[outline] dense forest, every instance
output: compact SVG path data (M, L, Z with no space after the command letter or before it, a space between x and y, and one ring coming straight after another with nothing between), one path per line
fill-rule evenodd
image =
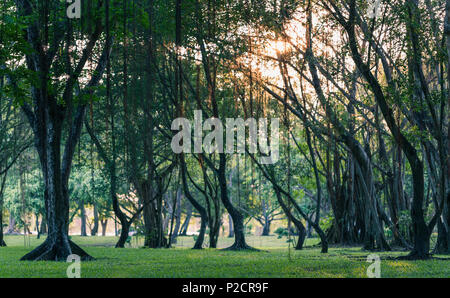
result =
M359 246L368 251L408 251L401 258L411 260L430 258L434 254L450 254L450 168L449 151L450 1L438 0L183 0L3 0L0 6L0 246L5 246L4 233L30 233L31 219L39 237L46 237L44 242L24 255L21 260L64 260L73 253L88 261L95 258L70 239L69 224L80 217L82 236L101 234L107 223L115 222L119 235L116 248L124 248L131 232L143 234L145 248L170 248L195 217L200 223L193 249L216 248L224 225L230 226L225 235L235 238L228 250L256 250L246 242L248 223L253 222L261 227L263 237L274 232L273 223L278 222L293 239L295 249L303 250L306 238L318 237L322 254L332 246ZM243 129L247 142L223 151L225 131L214 119L268 119L263 126L276 129L258 136L267 143L249 140L254 128L247 120ZM189 138L179 139L181 127L173 123L181 117L200 124L202 131L188 131ZM279 146L278 158L271 163L262 161ZM174 152L174 142L184 149L194 147L201 150Z

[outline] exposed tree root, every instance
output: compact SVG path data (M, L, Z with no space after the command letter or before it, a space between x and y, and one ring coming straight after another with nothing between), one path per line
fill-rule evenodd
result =
M5 242L4 241L3 239L0 243L0 247L6 247L7 246Z
M449 249L444 246L445 247L440 247L437 245L433 251L434 254L449 255L450 253L450 249Z
M76 254L76 255L80 256L81 260L84 261L91 261L95 260L95 258L91 256L80 247L76 244L70 240L69 239L69 243L72 251L72 254Z
M69 240L68 246L58 243L51 241L46 241L29 253L24 256L19 260L24 261L60 261L65 262L68 256L72 254L78 255L82 261L89 261L96 260L88 254L81 248L73 242Z
M431 254L427 254L423 255L424 254L418 254L418 253L413 251L409 254L405 256L401 256L394 259L399 260L412 260L410 261L419 260L428 260L432 258L432 256Z
M227 248L221 249L224 251L261 251L258 249L254 248L250 246L245 243L244 244L235 242L233 245Z

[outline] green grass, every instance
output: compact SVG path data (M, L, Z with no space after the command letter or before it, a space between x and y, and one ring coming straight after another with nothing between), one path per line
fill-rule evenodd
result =
M260 252L233 252L214 249L206 249L199 251L188 249L193 243L192 237L180 237L177 248L169 249L144 249L131 247L123 249L113 249L116 237L83 237L73 236L72 239L90 254L95 257L96 261L81 263L81 277L156 277L160 278L173 277L185 277L189 278L202 277L224 277L229 278L256 277L284 277L289 278L312 277L336 278L353 277L357 278L366 277L366 271L370 263L366 263L366 256L371 254L358 248L331 248L329 254L321 254L319 248L308 248L302 251L291 250L289 257L286 240L275 237L248 237L249 244L265 250ZM5 248L0 248L0 277L66 277L67 263L59 262L22 262L18 259L42 241L31 237L30 241L31 247L24 247L24 241L23 236L7 236L5 240L9 246ZM450 277L449 260L408 261L391 261L383 260L381 264L381 275L386 278L401 277ZM386 256L397 256L405 253L397 252L379 253L381 257ZM222 247L231 244L232 240L223 238L218 245ZM318 240L312 239L307 242L308 246L316 244Z

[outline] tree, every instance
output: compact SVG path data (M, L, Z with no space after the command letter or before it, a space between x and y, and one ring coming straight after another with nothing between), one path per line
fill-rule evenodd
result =
M108 35L106 45L100 50L101 54L88 82L75 97L74 95L75 87L80 86L79 81L87 61L95 58L93 54L104 27L100 9L104 6L103 1L98 1L95 13L97 17L92 33L83 32L88 38L86 45L78 61L72 66L70 55L75 37L73 24L64 17L50 21L50 17L64 15L66 9L59 3L50 4L47 0L43 6L36 7L28 0L16 0L16 5L19 15L28 20L22 36L32 50L25 54L27 67L30 72L36 75L37 81L30 82L31 94L31 100L23 103L22 108L33 130L35 147L38 153L45 184L44 196L47 213L48 235L43 244L24 256L21 260L48 260L59 261L64 260L73 253L77 254L84 260L91 260L90 256L68 238L69 202L69 196L68 185L75 148L79 139L86 107L83 96L92 92L101 79L109 56L111 41ZM68 125L67 138L63 143L63 134L65 121ZM37 15L46 15L45 22L38 22ZM60 82L60 75L67 75L68 79ZM64 152L61 157L61 148L63 144ZM56 13L50 14L50 9ZM53 31L53 37L48 33ZM110 2L106 0L106 7ZM51 85L50 80L56 82Z

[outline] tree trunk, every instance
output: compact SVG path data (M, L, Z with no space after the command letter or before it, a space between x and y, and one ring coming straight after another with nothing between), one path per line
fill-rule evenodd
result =
M304 226L302 225L301 225L299 230L297 226L298 232L298 238L295 250L303 250L303 248L306 238L306 230Z
M435 251L436 254L449 254L450 252L449 239L450 241L450 234L445 226L445 225L442 220L439 220L438 225L438 236Z
M125 244L129 236L129 231L130 225L126 220L125 222L121 222L121 230L120 234L119 239L115 246L117 248L124 248L125 246Z
M2 178L2 181L0 187L0 247L5 247L6 245L5 240L4 242L3 223L3 208L4 196L3 198L5 184L6 180L6 174L7 176L6 172Z
M244 219L242 215L233 205L228 194L228 188L225 170L226 168L226 158L224 153L220 153L220 165L218 171L218 179L220 187L220 193L222 202L231 217L232 221L232 226L234 230L234 235L235 241L233 245L226 250L239 250L254 249L247 245L245 238L245 228L243 223Z
M42 235L47 234L47 225L45 215L42 215L42 217L40 227L40 233L38 234Z
M55 50L55 54L62 48L58 39L52 40L52 44L42 43L43 28L49 29L49 25L56 30L53 26L56 22L46 22L46 26L40 26L34 21L30 22L26 29L28 45L35 50L26 54L27 67L31 71L37 73L36 83L31 85L31 98L30 103L23 103L21 107L28 120L33 132L35 145L39 158L45 186L44 195L48 233L46 240L39 246L25 256L20 260L34 260L65 261L70 254L78 254L82 260L92 260L92 258L78 246L69 240L68 234L69 218L69 196L68 185L75 149L79 140L86 106L80 103L77 107L73 102L74 87L81 75L81 71L86 63L91 57L95 46L103 31L102 18L96 18L95 27L74 70L70 64L70 72L62 93L53 88L54 76L52 51L43 50L43 44ZM106 43L98 63L82 95L90 93L93 87L97 86L105 69L105 62L109 60L111 45L111 39L107 30ZM21 17L29 17L34 19L42 9L31 7L29 1L17 1L16 5L18 13ZM106 1L106 26L109 31L109 1ZM67 127L66 141L63 147L61 141L63 127ZM60 35L67 36L70 44L72 31L68 30ZM61 156L61 148L64 147L64 152Z
M108 219L104 219L106 220L101 220L102 235L103 237L106 236L106 231L107 227Z
M86 212L83 200L81 200L80 203L80 215L81 227L81 231L80 236L85 237L87 236L86 221Z
M177 238L179 234L181 221L181 207L182 193L180 188L179 193L179 195L177 192L177 196L175 208L176 208L174 213L175 217L175 226L172 232L171 241L172 244L176 244L177 242Z
M210 230L209 237L210 237L209 241L210 241L209 247L212 248L217 248L217 245L220 232L220 228L222 224L221 217L220 203L217 199L219 198L215 197L213 198L214 208L214 217L209 210L210 221L209 219Z
M296 218L292 213L290 208L286 205L281 194L281 193L275 185L273 185L273 188L275 192L278 201L282 209L286 215L289 220L289 223L293 223L297 230L299 234L299 236L296 247L296 250L302 250L305 239L305 228L301 221ZM288 230L289 236L291 233L291 228L289 225Z
M21 260L36 260L59 261L66 261L67 257L72 254L76 254L80 256L82 260L90 260L94 259L70 240L68 236L69 210L68 181L70 170L70 157L65 155L70 153L73 157L73 152L65 152L64 165L61 164L61 148L62 120L55 115L60 112L53 107L46 107L45 112L46 114L45 123L36 124L42 128L35 137L35 141L40 159L45 185L44 195L47 212L48 235L45 241L32 251L21 258ZM76 135L73 139L66 142L77 142L78 138ZM65 168L67 171L60 170Z
M40 237L40 233L39 220L39 214L37 214L39 213L35 214L35 230L37 233L37 239L41 238Z
M96 236L98 232L99 222L99 217L98 208L96 203L94 203L94 218L93 227L91 231L91 236Z
M450 159L447 155L447 166L445 178L445 187L446 191L444 195L446 196L444 203L443 209L443 213L441 218L438 222L438 238L436 246L436 253L450 254ZM450 0L446 0L446 9L444 31L446 40L447 62L447 74L450 79ZM450 154L450 125L448 125L447 142L447 154ZM450 92L447 91L447 103L450 107Z
M200 213L201 221L201 225L199 234L195 243L193 249L202 249L208 221L208 217L206 209L194 199L189 189L187 178L187 168L183 153L179 157L180 164L181 176L184 192L186 197L195 209Z
M1 193L0 196L0 247L5 247L6 245L5 240L4 242L3 225L3 198Z
M234 236L233 221L231 216L229 213L228 218L229 228L228 237L229 238L233 238Z
M261 235L262 236L269 236L270 234L270 228L271 222L267 219L265 219L263 227L263 231Z
M372 89L376 100L381 110L385 120L397 144L401 147L407 158L411 168L413 184L413 199L411 213L414 237L414 247L410 254L404 258L411 259L425 259L429 258L430 239L431 233L428 226L425 221L423 209L424 197L424 170L423 163L420 159L417 151L413 145L405 136L396 122L392 110L388 104L383 90L377 79L373 74L370 68L363 60L359 52L355 29L356 15L356 1L353 0L350 5L350 17L345 28L349 38L349 43L353 59L359 70Z
M216 215L214 221L214 226L213 224L210 228L209 239L209 247L212 248L217 248L218 238L219 238L220 228L221 224L219 216Z
M145 242L144 246L150 248L161 248L166 246L167 239L164 238L163 233L163 224L160 220L160 210L155 202L153 202L148 204L146 208L144 208L144 219L146 227L146 233Z
M188 201L187 204L187 212L186 217L181 227L181 231L180 236L187 236L187 232L188 230L189 224L192 214L192 206Z
M136 187L138 190L139 195L144 205L143 208L143 214L145 229L145 236L144 247L153 248L162 248L167 246L167 240L164 236L164 232L162 214L162 194L154 190L150 181L146 180Z
M9 222L8 227L7 234L12 234L16 232L16 222L14 217L10 212L9 218Z
M232 238L234 237L234 233L233 220L231 215L229 213L228 217L229 227L229 231L228 238ZM232 172L230 172L229 183L229 188L231 193L233 185L232 182L232 176L233 178ZM230 204L231 203L233 202L233 198L232 195L229 195Z

